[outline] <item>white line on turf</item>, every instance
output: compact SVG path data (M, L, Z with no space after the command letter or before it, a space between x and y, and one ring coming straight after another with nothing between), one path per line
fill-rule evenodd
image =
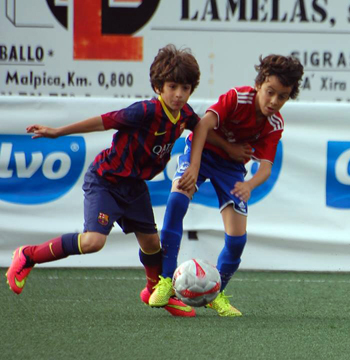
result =
M241 279L235 278L230 281L237 282L274 282L278 283L282 282L303 283L325 283L323 284L332 283L346 283L350 284L350 280L330 280L296 279ZM90 276L86 276L80 277L82 276L72 277L60 277L56 276L42 277L36 278L43 278L51 280L63 280L61 281L70 280L74 281L87 280L101 280L105 281L109 280L118 281L143 281L146 279L143 277L108 277Z

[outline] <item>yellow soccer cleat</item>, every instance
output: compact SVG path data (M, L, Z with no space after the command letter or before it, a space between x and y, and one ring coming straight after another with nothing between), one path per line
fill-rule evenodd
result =
M172 316L183 317L195 317L196 315L195 309L190 306L185 304L175 297L171 297L169 300L168 304L163 307L165 310L169 312ZM150 292L148 290L146 286L141 292L140 295L141 301L148 305L149 305Z
M149 299L149 305L153 307L161 307L167 305L169 302L170 297L174 296L175 294L174 289L173 291L172 281L170 277L165 278L161 276L159 276L160 279L157 285L154 286L154 290Z
M229 297L225 295L223 290L223 292L220 292L216 299L212 302L206 305L207 308L212 308L210 309L216 310L219 315L219 316L228 317L237 317L242 316L242 313L237 309L231 305L229 301Z

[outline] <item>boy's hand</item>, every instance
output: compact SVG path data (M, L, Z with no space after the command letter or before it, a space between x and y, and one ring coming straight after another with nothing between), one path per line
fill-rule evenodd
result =
M230 158L235 161L239 162L244 163L250 160L252 155L253 155L253 150L251 146L247 143L244 143L240 144L231 144L227 147L226 151Z
M179 180L178 185L178 189L184 191L189 192L195 185L197 181L198 173L198 169L196 169L192 166L190 165L186 170Z
M234 187L231 191L231 195L232 194L236 196L241 200L247 202L250 198L251 194L251 190L252 190L250 186L247 182L237 182Z
M34 133L34 135L32 137L33 139L43 137L51 138L55 138L59 136L57 129L44 126L40 125L31 125L26 128L27 133Z

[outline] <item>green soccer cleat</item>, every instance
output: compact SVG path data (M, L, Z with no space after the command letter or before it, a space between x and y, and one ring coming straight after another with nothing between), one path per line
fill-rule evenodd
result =
M34 265L29 260L24 254L23 251L27 246L23 246L16 249L13 254L13 259L11 265L8 270L6 274L7 279L7 283L9 284L11 290L17 294L21 293L23 289L28 276Z
M175 293L172 285L172 281L170 277L165 278L161 276L159 276L160 279L158 283L154 286L154 290L149 299L149 305L153 307L161 307L167 305L169 302L170 297L174 296Z
M229 297L225 295L223 290L223 292L220 292L216 299L212 302L206 305L206 307L211 309L216 310L219 315L219 316L228 317L237 317L242 316L242 313L234 307L229 303Z

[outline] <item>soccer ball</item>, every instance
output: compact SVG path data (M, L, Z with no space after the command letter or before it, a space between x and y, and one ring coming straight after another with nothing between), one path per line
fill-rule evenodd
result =
M216 267L205 260L197 259L191 259L178 266L174 273L172 283L173 281L173 287L175 291L175 295L183 302L188 305L196 307L203 306L213 301L219 293L221 285L221 280L220 275Z

